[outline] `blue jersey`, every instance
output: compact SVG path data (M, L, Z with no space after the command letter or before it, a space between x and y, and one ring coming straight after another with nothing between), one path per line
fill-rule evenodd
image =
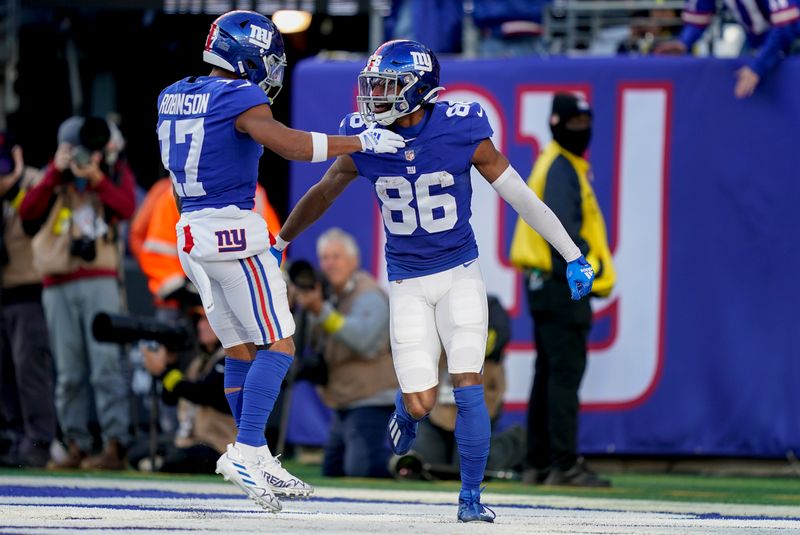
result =
M758 48L763 42L763 35L770 29L770 0L725 0L724 3L738 23L743 27L747 34L748 41L751 47ZM686 24L680 38L690 50L702 34L710 24L718 6L716 0L686 0L684 9L682 13L682 19Z
M176 192L181 198L181 211L186 212L209 208L221 208L232 205L247 210L253 209L258 171L258 162L264 148L247 135L236 130L235 121L240 114L255 106L269 103L265 92L249 81L204 76L186 78L167 87L158 98L158 134L163 165L169 170Z
M493 133L483 109L476 103L456 103L440 102L429 108L420 124L408 129L392 127L406 139L406 147L393 154L355 153L351 155L360 175L373 182L386 233L387 274L390 281L412 278L440 272L478 258L478 249L470 223L472 190L470 177L471 161L478 144ZM366 127L359 114L353 113L345 117L340 126L340 133L347 135L357 134Z

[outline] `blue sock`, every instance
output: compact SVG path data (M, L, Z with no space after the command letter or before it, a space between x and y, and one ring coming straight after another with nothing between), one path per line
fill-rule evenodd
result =
M242 407L237 442L243 444L256 447L266 444L264 433L267 421L280 391L281 384L292 362L292 357L286 354L267 350L258 351L245 380L242 398Z
M225 356L224 381L224 389L234 388L238 388L239 390L225 394L231 409L231 413L234 417L237 428L239 427L242 407L243 388L247 374L251 366L251 361L245 361Z
M413 423L420 421L416 419L407 412L403 399L402 391L399 388L396 393L395 402L396 413L400 418Z
M478 491L483 478L490 447L491 427L489 415L484 399L484 390L483 385L473 385L454 388L454 395L457 407L457 413L455 427L455 436L458 447L461 467L462 492L471 490Z

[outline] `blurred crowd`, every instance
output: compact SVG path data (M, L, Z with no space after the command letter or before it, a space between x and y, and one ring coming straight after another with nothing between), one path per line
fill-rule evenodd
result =
M125 157L125 139L113 120L95 117L70 117L59 128L52 158L42 170L25 165L25 152L10 133L0 133L0 166L2 291L0 295L0 465L60 469L135 469L183 472L212 472L214 461L235 438L235 427L223 391L222 347L203 315L196 292L183 273L176 251L175 226L179 218L169 177L158 180L137 204L137 181ZM286 270L298 328L295 342L299 357L288 381L311 381L332 416L322 462L324 476L386 477L390 475L458 477L453 434L455 414L445 372L442 376L441 404L421 428L416 451L406 458L392 460L384 435L397 387L389 349L389 308L386 294L375 279L363 269L356 240L341 229L330 229L318 239L316 260L296 261ZM588 54L689 55L716 38L705 34L716 17L742 28L739 54L747 59L737 74L734 90L737 97L751 96L761 82L793 49L800 32L800 11L793 2L757 0L726 2L721 14L715 1L688 0L683 11L658 6L636 11L626 24L602 28L585 47ZM552 54L558 44L545 29L545 12L557 14L570 3L543 0L469 1L480 57ZM396 0L386 19L386 38L415 38L438 52L460 53L463 45L464 1ZM126 257L133 257L146 277L158 322L182 328L191 343L170 345L154 335L135 344L99 342L115 338L115 333L97 333L97 314L125 315L123 264ZM486 398L494 423L500 418L505 384L503 352L509 338L507 314L496 299L490 298L490 344L486 351ZM495 435L488 467L498 473L524 469L526 431L513 427ZM281 224L263 188L258 189L256 208L276 233ZM283 448L282 410L279 405L268 427Z

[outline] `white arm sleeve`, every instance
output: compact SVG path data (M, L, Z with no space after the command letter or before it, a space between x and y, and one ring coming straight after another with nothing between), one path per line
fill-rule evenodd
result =
M581 253L578 247L570 237L557 217L552 211L527 185L513 167L510 165L491 185L504 200L509 203L528 225L537 232L557 250L566 261L570 262L580 257Z

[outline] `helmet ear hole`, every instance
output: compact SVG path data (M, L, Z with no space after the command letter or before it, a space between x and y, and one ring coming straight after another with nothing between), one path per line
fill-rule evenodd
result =
M248 59L244 62L249 69L256 69L257 67L256 63L249 59Z

